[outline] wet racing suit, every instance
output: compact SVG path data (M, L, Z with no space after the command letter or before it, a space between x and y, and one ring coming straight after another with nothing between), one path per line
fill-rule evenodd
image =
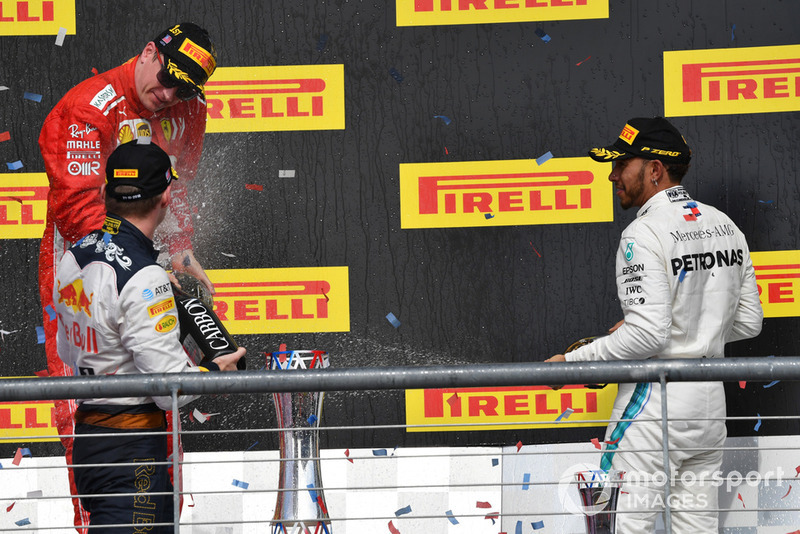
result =
M57 316L57 353L74 374L96 375L185 372L204 370L194 366L179 341L178 315L167 273L156 263L157 253L150 239L126 220L109 214L103 229L90 233L65 253L56 271L56 284L53 294ZM173 521L173 496L141 495L145 492L172 492L167 465L153 465L167 460L168 435L142 436L141 432L157 432L166 430L165 410L171 409L171 397L143 397L78 399L73 457L76 487L80 495L124 493L135 494L123 497L105 495L81 498L84 508L90 512L91 525L136 524ZM80 464L111 464L132 462L140 465L81 468ZM216 364L201 362L206 370L218 370ZM163 527L147 532L172 532L172 528ZM180 405L191 401L194 397L179 397ZM114 436L85 436L85 434L110 434Z
M756 336L760 332L763 316L749 251L744 235L723 212L692 200L682 186L676 186L656 194L641 207L635 220L623 232L616 259L617 287L625 322L611 334L564 355L568 361L621 360L656 358L723 358L726 343ZM617 534L655 532L655 518L664 505L664 487L656 482L663 469L661 421L649 422L645 419L661 419L661 398L660 383L620 384L611 419L635 419L640 421L610 423L600 468L625 471L626 476L617 510L637 512L617 514ZM710 484L682 483L692 478L682 473L716 473L721 467L722 452L718 450L726 438L725 418L726 410L723 383L713 382L670 382L667 395L670 465L675 478L671 485L670 504L678 508L717 508L717 487ZM717 532L717 512L676 512L672 514L673 533ZM704 450L675 450L692 447Z
M198 98L152 113L142 106L135 87L134 74L137 57L120 66L85 80L67 93L45 119L40 135L39 144L50 185L48 196L46 228L40 246L39 269L39 287L44 320L45 348L50 376L66 376L71 372L58 358L55 343L56 323L52 318L52 297L55 266L68 245L101 226L105 216L105 206L98 192L105 179L104 169L107 158L119 144L141 137L149 137L170 155L180 180L174 184L170 208L173 224L162 224L160 230L168 229L166 238L171 254L189 249L192 235L191 209L187 197L186 187L196 173L202 149L206 120L206 103ZM73 434L73 414L76 406L73 401L55 401L55 420L60 435ZM67 463L71 463L72 438L61 438L66 450ZM76 499L75 525L85 524ZM70 486L74 488L70 470Z

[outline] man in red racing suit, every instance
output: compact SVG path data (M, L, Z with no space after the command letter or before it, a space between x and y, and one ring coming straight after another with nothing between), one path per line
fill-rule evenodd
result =
M173 199L170 209L173 219L164 237L168 245L174 269L188 272L204 282L213 293L213 286L192 252L192 211L187 196L187 185L195 176L201 155L206 122L206 106L201 88L216 67L215 51L207 32L192 23L182 23L171 27L145 46L141 53L120 66L86 80L69 91L45 119L39 139L39 143L50 185L48 196L47 221L40 247L39 270L39 287L44 319L45 345L49 376L68 376L73 373L58 357L56 349L57 322L54 318L53 291L55 266L69 245L103 224L107 212L98 191L105 181L104 170L107 158L118 145L134 139L148 138L168 153L180 178L173 191ZM55 403L55 419L60 436L74 434L75 401L62 400ZM81 510L79 500L74 498L76 526L88 525L88 516ZM72 463L72 437L62 437L68 465ZM69 470L70 485L75 495L73 472Z

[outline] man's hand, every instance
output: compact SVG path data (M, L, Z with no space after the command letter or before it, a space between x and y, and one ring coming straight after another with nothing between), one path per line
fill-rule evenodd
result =
M197 278L208 290L212 295L216 293L214 287L204 270L195 257L192 250L185 250L176 254L171 257L171 264L175 272L184 272ZM171 281L180 287L176 280L171 277Z
M236 352L217 357L212 361L220 367L220 371L237 371L237 361L246 354L246 349L243 347L239 347Z
M550 358L545 360L545 363L556 362L565 362L566 360L564 354L556 354ZM562 385L550 385L549 387L554 390L558 390L562 388L564 386Z

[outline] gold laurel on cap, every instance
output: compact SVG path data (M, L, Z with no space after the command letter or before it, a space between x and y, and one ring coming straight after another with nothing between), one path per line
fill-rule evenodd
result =
M624 155L624 153L616 151L611 151L605 148L592 148L591 152L598 157L605 158L603 159L609 160L618 158Z

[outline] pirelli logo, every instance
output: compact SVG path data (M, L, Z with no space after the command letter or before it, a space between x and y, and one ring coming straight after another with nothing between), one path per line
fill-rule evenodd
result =
M20 441L40 442L45 441L58 441L58 433L55 421L55 409L53 401L26 401L22 402L6 402L0 403L0 438L15 438Z
M783 112L800 110L800 45L664 52L664 84L665 116L719 115L749 113Z
M790 251L777 251L751 252L761 304L765 317L800 317L800 249Z
M207 132L218 132L326 130L345 129L344 98L344 67L340 65L325 65L265 67L219 67L205 86L208 113Z
M49 183L45 173L22 173L18 174L0 174L0 239L38 239L42 237L45 228Z
M418 26L542 21L608 18L609 14L608 0L396 0L396 26Z
M151 318L160 315L169 311L175 309L175 302L173 298L168 298L148 307L148 313Z
M598 163L589 158L562 158L549 160L539 167L535 160L516 160L446 163L400 164L401 228L430 228L578 223L609 221L613 220L613 190L607 178L612 166L608 163Z
M254 334L332 332L346 332L350 330L348 267L318 267L312 268L252 269L232 270L212 270L207 272L216 289L214 297L214 311L231 334Z
M408 432L425 432L570 427L605 426L610 417L617 390L617 385L611 384L602 389L590 389L577 385L567 386L557 391L545 386L413 390L406 390L406 420Z
M75 0L0 0L0 36L45 35L57 35L62 27L66 29L66 34L75 35L76 19Z

